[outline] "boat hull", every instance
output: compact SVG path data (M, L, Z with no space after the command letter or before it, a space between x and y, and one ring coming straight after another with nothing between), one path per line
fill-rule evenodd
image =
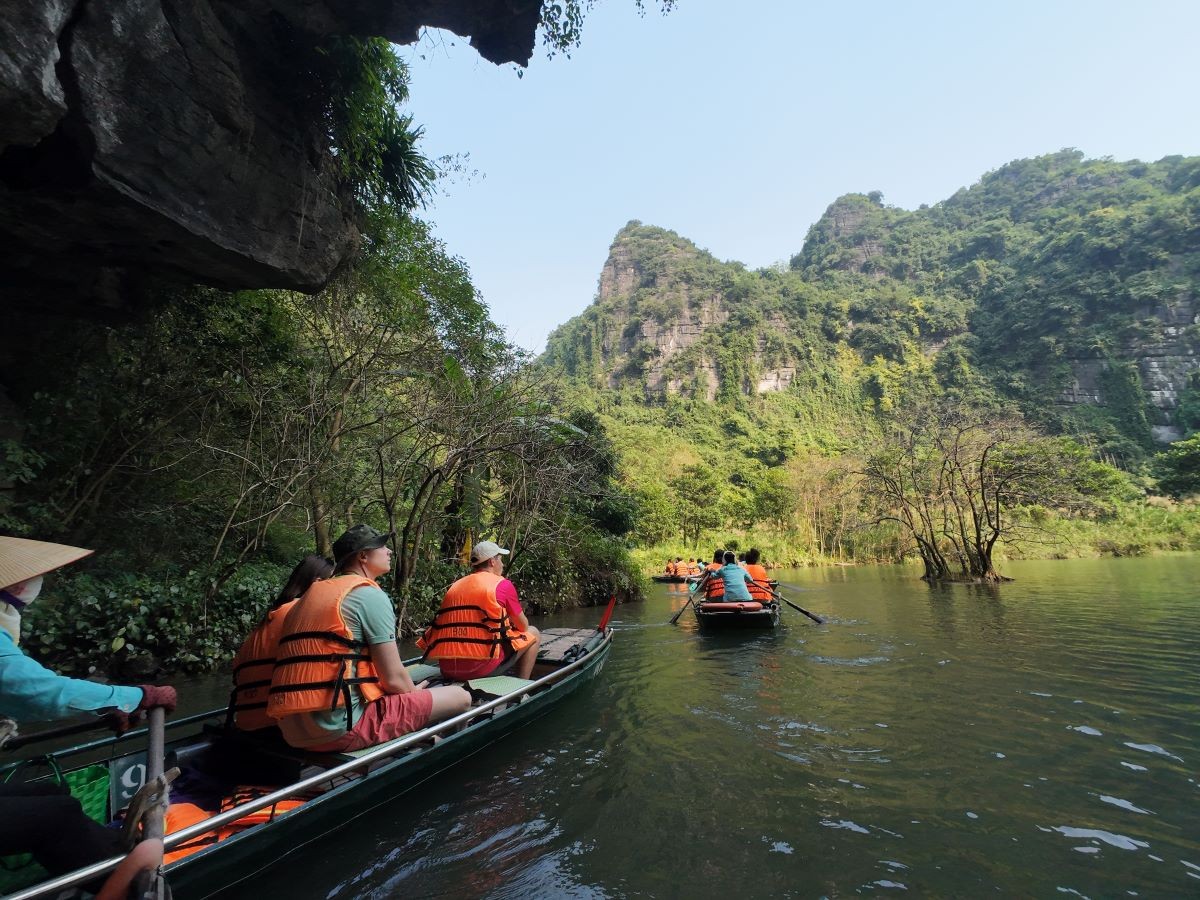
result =
M452 767L518 728L548 712L558 702L595 678L602 668L612 643L607 639L585 657L587 663L542 693L497 713L489 723L446 736L432 747L412 752L372 770L362 782L349 782L312 800L266 827L250 830L169 866L166 871L174 896L182 900L211 897L237 883L258 875L302 850L306 845L345 827L347 823L391 801L418 784Z
M771 604L755 611L736 610L705 611L700 608L700 604L696 604L695 609L696 618L701 628L712 630L731 629L769 629L777 627L780 620L779 604Z
M182 899L211 897L286 860L293 860L314 842L395 799L409 789L446 770L544 714L600 674L611 648L613 630L543 629L543 653L555 656L544 665L542 653L532 681L512 679L520 684L473 709L391 743L365 752L361 760L341 757L324 763L308 755L307 770L274 793L167 836L165 848L169 851L221 825L222 816L231 821L254 809L262 809L287 796L306 796L314 789L319 792L300 805L261 825L245 829L164 867L174 897ZM195 730L201 722L223 718L224 710L215 710L173 724L188 727L187 735L170 740L167 754L178 753L181 760L205 755L222 742L223 729ZM83 882L112 868L113 860L16 892L23 900L58 896L61 887L50 887L57 881ZM111 738L51 753L65 758L115 743ZM252 758L259 752L242 743L236 751Z

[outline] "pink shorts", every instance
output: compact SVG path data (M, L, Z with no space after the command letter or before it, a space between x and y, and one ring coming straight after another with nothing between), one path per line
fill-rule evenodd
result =
M460 659L448 659L440 661L440 669L443 677L455 681L465 681L475 678L482 678L487 676L511 658L511 654L503 658L478 660Z
M308 749L318 752L344 752L377 745L403 736L426 726L431 718L433 699L430 691L422 689L402 694L388 694L377 700L368 704L353 729L335 741Z

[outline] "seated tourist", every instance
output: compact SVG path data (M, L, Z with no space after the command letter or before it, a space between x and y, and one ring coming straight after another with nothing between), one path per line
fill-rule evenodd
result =
M468 710L471 696L459 686L427 688L414 684L401 659L396 641L396 614L390 599L373 580L391 569L390 536L365 525L355 525L334 542L335 576L313 584L287 614L279 640L266 711L277 720L285 741L293 747L321 752L344 752L380 744Z
M753 581L749 586L749 591L753 599L763 603L769 603L773 597L768 585L769 576L765 567L760 564L761 553L757 548L752 548L746 552L746 563L745 568L748 574L752 577Z
M461 681L485 677L505 665L511 665L514 676L527 679L531 677L539 646L539 631L529 623L521 605L515 586L503 576L503 557L510 553L491 541L480 541L471 552L472 572L450 586L432 623L418 644L425 652L424 659L438 663L445 678Z
M669 558L664 569L664 574L668 576L674 576L677 574L675 561Z
M753 580L750 574L738 564L736 555L731 551L727 551L723 558L723 564L713 578L723 580L723 598L724 602L752 601L749 591L749 585Z
M173 712L177 701L175 689L169 686L113 686L65 677L48 670L19 650L21 613L38 598L44 574L89 555L92 551L64 545L11 537L0 537L0 716L24 722L54 719L85 713L109 714L113 729L122 732L130 727L132 717L155 706ZM0 784L0 856L27 853L54 876L124 853L120 832L106 828L91 819L64 785L43 780Z
M231 696L230 707L236 728L245 731L255 731L276 727L276 721L267 714L268 697L279 639L288 613L313 583L330 577L333 573L333 563L320 555L308 555L294 568L285 585L263 618L252 630L233 660L234 689Z

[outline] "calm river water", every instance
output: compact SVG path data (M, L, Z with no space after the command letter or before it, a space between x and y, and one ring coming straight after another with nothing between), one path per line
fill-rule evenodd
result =
M793 601L829 617L824 627L786 610L783 627L770 634L701 635L689 610L674 627L665 623L687 595L659 585L646 602L617 608L617 638L602 679L524 730L405 795L389 811L378 811L233 894L246 897L826 897L893 892L928 897L1197 897L1200 887L1200 556L1014 564L1004 569L1019 580L996 589L925 586L911 569L889 567L774 572ZM588 609L542 621L544 626L592 624L599 612Z

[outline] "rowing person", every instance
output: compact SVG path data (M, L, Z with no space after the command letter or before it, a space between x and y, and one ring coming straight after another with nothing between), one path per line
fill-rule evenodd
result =
M90 550L53 543L10 537L0 537L0 646L0 714L22 722L55 719L87 712L109 715L109 723L119 734L129 729L132 719L152 707L161 707L172 713L178 700L173 686L113 686L64 677L45 668L19 650L21 614L39 597L44 575L91 554ZM120 832L92 821L66 787L50 781L0 783L0 856L28 853L52 875L59 875L126 852Z
M233 660L233 690L230 703L230 714L237 729L244 731L258 731L276 727L276 721L267 714L268 697L279 641L287 615L305 592L315 583L330 577L334 571L334 563L322 556L310 553L294 568L283 588L259 623L252 629Z
M765 604L771 602L773 597L768 584L769 577L766 568L760 564L761 553L757 548L752 548L746 552L745 570L750 574L753 580L749 587L749 591L753 599Z
M267 714L277 720L286 742L293 747L320 752L346 752L380 744L468 710L471 702L469 693L457 686L433 687L414 684L401 659L396 640L396 615L391 600L374 580L391 569L390 536L365 525L355 525L334 542L335 577L315 582L286 616L279 640L268 699Z
M752 600L749 590L749 586L753 581L751 574L739 565L735 553L731 551L726 551L723 556L723 565L712 576L712 580L720 579L722 583L722 600L726 602L748 602Z
M458 681L485 677L503 666L511 666L516 677L527 679L531 677L538 651L540 637L538 629L531 625L523 610L515 586L504 575L504 558L510 552L491 541L481 541L474 546L471 555L472 572L452 584L445 594L440 608L428 630L417 644L425 653L424 659L438 663L445 678Z

